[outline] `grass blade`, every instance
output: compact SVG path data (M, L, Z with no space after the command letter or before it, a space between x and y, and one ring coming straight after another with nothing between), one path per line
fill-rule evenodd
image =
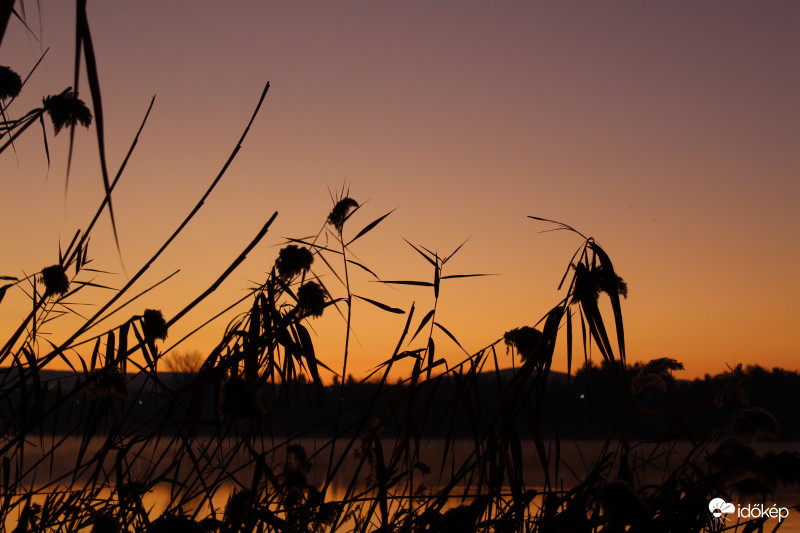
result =
M383 310L391 313L400 314L404 314L405 312L404 310L397 308L391 307L387 305L377 301L368 298L353 294L354 297L367 302Z
M434 326L438 327L441 331L445 333L450 339L458 345L460 349L469 355L470 355L463 347L453 334L447 329L444 326L437 322L434 322Z
M482 273L480 274L458 274L441 276L441 280L450 279L455 279L466 278L477 277L494 276L498 274L486 274Z
M416 251L427 261L433 266L437 266L437 264L432 257L429 256L424 252L407 240L405 239L403 240ZM430 254L433 255L435 254Z
M412 337L409 341L409 343L413 341L416 336L417 336L427 323L433 316L435 312L435 309L430 310L423 318L418 328Z
M373 229L381 222L392 213L396 210L396 208L391 211L385 214L372 222L366 226L354 237L345 245L348 246L367 233Z
M389 281L383 281L383 283L388 284L405 285L431 287L435 285L430 282L416 281L394 280Z
M92 97L95 127L97 135L99 155L105 195L108 203L109 213L117 251L121 257L121 252L111 196L111 187L106 159L102 102L97 66L86 11L87 0L78 0L77 5L76 33L83 46L84 56L86 63L86 72ZM75 87L77 92L77 69L76 71ZM69 166L68 168L67 181L69 174ZM73 124L71 132L75 129ZM72 142L70 142L70 150L72 147Z

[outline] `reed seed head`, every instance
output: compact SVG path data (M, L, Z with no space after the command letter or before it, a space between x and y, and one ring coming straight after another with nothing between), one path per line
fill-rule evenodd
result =
M760 407L753 407L745 410L732 421L730 429L732 433L746 440L754 439L763 435L775 438L778 434L780 426L776 418L767 410Z
M10 68L6 66L0 66L0 99L4 99L18 96L21 90L22 84L20 76Z
M302 445L296 444L288 446L287 452L291 461L291 463L287 465L293 469L305 472L309 472L312 466L305 449Z
M51 296L56 295L60 296L65 294L69 288L69 281L64 268L60 265L53 265L43 269L41 272L41 281L45 287L45 296Z
M160 310L148 309L144 313L142 319L142 328L146 340L152 341L156 339L163 340L167 338L168 328L165 320Z
M305 283L298 289L297 294L298 301L297 306L298 312L315 317L320 317L323 312L326 300L326 295L324 289L316 282L310 281Z
M359 205L355 200L349 197L345 197L338 201L330 213L327 220L340 234L343 230L343 226L351 210L358 207Z
M738 364L736 367L726 372L725 377L726 382L723 390L716 394L714 400L714 404L718 407L727 406L735 401L745 405L749 403L749 396L742 386L743 374L742 365Z
M103 368L96 371L90 376L90 380L86 389L87 398L94 399L116 397L127 400L129 396L127 384L127 377L116 368Z
M286 280L310 269L314 259L312 252L307 248L292 244L281 249L275 263L279 274L282 279Z
M304 494L302 490L296 486L291 486L287 488L286 493L284 497L284 507L288 510L292 510L297 508L301 506L304 502L305 498Z
M43 99L43 105L44 109L49 115L53 123L55 134L59 133L62 128L69 126L74 126L79 123L83 126L88 128L91 124L92 120L92 114L84 102L77 97L77 94L69 88L59 94L48 96Z
M504 341L507 347L514 348L524 361L534 356L537 347L541 341L543 335L541 331L531 327L524 326L520 328L515 328L509 331L504 334Z
M638 394L647 387L655 387L663 390L667 390L667 380L671 378L671 372L675 370L684 370L683 364L672 358L658 358L650 361L644 365L632 380L632 389L634 394Z
M590 268L583 263L578 263L575 267L575 282L573 290L573 294L572 303L589 302L596 302L601 292L611 295L619 295L627 299L628 289L626 282L612 270L601 265Z
M230 496L224 511L224 522L229 526L233 526L230 530L237 529L238 527L250 513L251 509L251 504L253 499L251 491L247 489L237 490Z

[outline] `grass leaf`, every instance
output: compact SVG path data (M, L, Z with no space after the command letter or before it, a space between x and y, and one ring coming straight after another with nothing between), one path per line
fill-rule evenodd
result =
M439 295L440 283L441 267L437 264L435 268L433 287L434 291L434 299L438 299Z
M366 226L354 237L345 245L348 246L367 233L373 229L381 222L392 213L396 210L396 208L391 211L385 214L372 222Z
M440 329L443 332L464 351L468 355L469 355L460 343L452 333L442 325L438 322L434 322L434 325Z
M418 328L412 337L409 341L410 344L414 339L420 332L427 323L433 316L435 312L435 309L430 310L423 318Z
M388 284L405 285L431 287L435 285L430 282L416 281L394 280L389 281L383 281L383 283Z
M496 276L498 274L488 274L482 273L480 274L460 274L446 275L441 277L442 280L449 279L469 278L474 277Z
M453 252L444 258L442 260L442 265L443 265L448 261L468 242L469 238L467 238L459 245L455 248Z
M358 262L351 259L347 259L347 263L352 264L360 268L373 276L378 281L382 281L379 276L370 269L361 263Z
M405 312L404 310L397 308L391 307L387 305L377 301L368 298L353 294L354 297L367 302L383 310L391 313L400 314L404 314Z
M427 261L433 266L437 266L437 262L433 259L434 254L431 253L430 256L428 255L410 242L408 240L404 239L404 241L416 251Z
M106 159L103 110L98 72L86 9L87 0L78 0L77 5L76 31L80 43L82 44L86 63L86 72L92 97L93 111L98 143L98 148L105 194L107 201L117 251L121 256L121 250L111 196L111 187ZM77 94L77 68L75 84ZM74 123L71 128L71 135L74 130ZM72 141L69 146L72 148Z

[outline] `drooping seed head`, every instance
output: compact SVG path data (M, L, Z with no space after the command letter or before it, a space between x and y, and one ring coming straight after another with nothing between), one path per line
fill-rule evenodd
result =
M667 380L671 379L671 372L675 370L684 370L683 364L672 358L656 358L643 365L632 381L632 389L634 394L638 394L647 387L655 387L663 390L667 390Z
M53 265L42 269L40 281L45 285L45 296L51 296L56 295L60 296L65 294L69 288L69 281L64 268L60 265Z
M0 66L0 99L12 98L18 96L21 90L22 84L20 76L10 68L6 66Z
M504 334L504 341L507 346L515 349L524 362L535 355L536 349L542 338L542 332L534 328L528 326L524 326L520 328L515 328L509 331Z
M152 341L158 339L163 340L167 338L168 330L166 322L160 310L148 309L144 313L142 319L142 328L145 339Z
M289 279L301 273L310 269L314 259L312 252L306 248L292 244L281 249L275 263L279 275L284 280Z
M733 419L730 428L730 432L746 440L752 440L764 435L774 438L777 436L780 429L780 425L774 415L765 409L760 407L751 407L743 411Z
M298 301L297 306L298 312L315 317L320 317L323 312L326 299L326 294L323 288L317 283L313 281L305 282L298 290L297 295Z
M55 134L59 133L62 128L69 126L73 126L79 123L85 127L89 127L92 121L92 114L84 102L77 97L77 94L69 88L59 94L48 96L43 99L43 106L45 110L49 115L53 123Z
M358 207L359 205L355 200L349 197L345 197L338 201L330 213L327 220L329 224L330 224L340 233L342 232L343 226L351 210Z
M96 371L90 376L90 380L86 389L87 398L94 399L116 397L128 400L129 396L127 377L116 368L103 368Z
M575 282L573 291L572 303L589 302L596 302L601 291L609 295L620 295L627 299L628 291L627 283L618 275L614 271L599 265L589 269L584 263L578 263L575 267Z

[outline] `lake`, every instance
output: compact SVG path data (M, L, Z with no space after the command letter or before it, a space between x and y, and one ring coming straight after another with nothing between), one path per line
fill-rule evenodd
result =
M182 439L166 437L157 445L133 446L122 453L119 447L111 448L102 464L93 460L103 447L103 439L96 439L82 452L76 439L61 442L56 452L37 465L42 456L41 450L52 447L55 441L47 436L43 441L29 443L25 448L24 466L27 472L24 483L41 491L34 501L44 502L47 494L85 491L97 503L111 497L117 487L118 463L125 466L124 482L132 486L136 480L154 479L161 481L139 487L142 504L150 517L157 517L166 509L181 505L186 510L201 508L200 518L214 512L219 519L234 489L249 486L254 474L252 453L261 454L275 477L286 476L287 469L301 470L309 487L323 490L331 451L328 441L321 439L292 440L308 454L307 464L298 458L299 448L290 449L279 439L262 440L250 449L240 448L231 440L195 439L190 447L179 446ZM451 443L438 439L420 445L410 489L399 483L393 489L397 498L389 498L389 511L405 506L419 505L432 496L457 474L459 466L468 461L475 450L475 442L460 440ZM630 448L628 462L639 465L633 473L634 486L659 488L692 450L688 442L669 445L644 444ZM327 489L326 501L344 499L352 482L350 497L374 485L377 442L370 443L373 463L365 459L366 450L356 451L363 443L359 442L349 451ZM553 485L565 491L581 482L602 454L604 443L597 441L568 441L561 444L561 462L557 473L552 466L549 474L557 480ZM536 448L532 441L521 441L519 462L525 490L544 488L546 480ZM787 509L788 514L779 531L800 533L800 511L790 508L800 504L800 489L791 487L762 502L768 513L774 504L778 510ZM486 481L478 475L461 481L450 493L445 509L459 505L481 491ZM721 516L729 527L749 514L764 512L751 502L731 501ZM759 453L800 449L797 443L760 442L752 446ZM608 481L614 480L620 470L621 456L615 452L604 472ZM394 440L380 439L380 447L386 463L391 463ZM346 451L348 440L338 440L335 447L336 458ZM359 495L368 504L375 499L375 491ZM504 497L510 498L512 488L507 482L502 489ZM541 495L529 503L534 510L542 505ZM555 455L555 443L547 442L547 453ZM772 530L778 519L767 520L767 530ZM419 497L414 500L407 497L413 491ZM13 529L13 520L5 528ZM215 487L210 492L202 487Z

